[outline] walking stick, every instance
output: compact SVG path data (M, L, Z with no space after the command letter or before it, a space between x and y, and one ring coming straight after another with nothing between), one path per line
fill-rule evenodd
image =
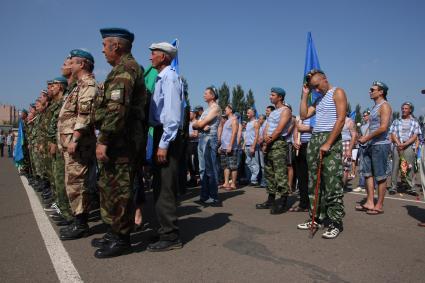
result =
M318 195L321 181L321 174L322 158L322 154L320 151L319 164L319 165L317 173L317 180L315 190L315 195L313 207L312 216L312 221L310 229L310 238L313 238L314 235L317 230L314 223L315 223L315 218L317 210Z

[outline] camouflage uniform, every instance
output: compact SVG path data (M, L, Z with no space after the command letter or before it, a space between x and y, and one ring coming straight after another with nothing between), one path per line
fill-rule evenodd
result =
M51 157L52 161L52 173L54 181L55 187L56 199L56 203L63 217L67 220L71 220L72 213L69 202L66 192L64 180L65 174L65 165L62 150L57 149L55 154ZM47 135L48 143L58 145L57 133L58 117L63 104L64 97L58 101L52 103L52 116L49 122L47 129ZM68 87L67 92L73 89L76 85L75 82Z
M95 138L93 125L92 112L93 102L98 91L97 85L93 75L85 75L82 79L78 80L77 85L65 99L58 118L58 129L59 141L64 158L65 164L65 186L72 211L74 215L79 215L88 213L89 200L88 193L88 172L90 165L94 158L95 150ZM71 141L73 134L77 130L81 133L77 147L76 152L72 155L67 152L68 145Z
M33 145L32 143L33 151L33 158L37 176L41 178L45 177L44 169L43 166L41 153L40 146L40 123L43 113L44 112L39 112L36 117L34 121L34 124L32 132L33 140Z
M267 193L280 196L287 196L289 192L287 169L286 163L288 151L288 143L282 139L278 139L268 146L267 152L265 156L265 176L267 183Z
M43 166L45 169L46 175L50 183L53 193L56 194L56 189L53 175L52 158L49 152L48 126L51 121L53 116L53 112L57 109L57 103L50 102L44 113L40 122L40 126L39 130L41 131L40 136L40 141L43 147L42 154L42 158Z
M143 157L142 153L145 149L145 121L144 108L146 101L146 92L142 70L131 54L121 56L121 61L111 70L104 83L104 96L99 96L96 106L96 123L99 130L98 143L107 146L107 155L110 161L104 162L99 162L99 168L100 178L98 183L100 195L102 222L111 225L112 232L128 236L133 226L132 191L135 167L139 165Z
M333 223L342 223L342 219L345 215L343 201L343 184L342 180L343 174L342 151L342 146L341 135L335 142L326 155L323 156L321 171L321 183L318 197L316 219L321 223L327 216ZM320 148L326 141L330 134L330 132L313 133L313 134L308 145L307 154L308 172L309 180L308 184L310 204L310 217L314 206L315 190L317 179L317 174L320 157L319 154Z

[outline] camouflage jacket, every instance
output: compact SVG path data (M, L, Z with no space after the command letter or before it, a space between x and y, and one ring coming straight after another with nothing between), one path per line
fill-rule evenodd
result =
M74 131L80 131L82 135L90 136L94 135L93 122L93 103L98 91L98 87L93 75L91 74L83 77L82 79L78 80L76 87L64 98L63 104L58 116L57 130L59 134L71 137ZM61 140L60 142L63 146L67 146L67 144L70 140L65 141Z
M63 96L60 100L53 102L50 108L51 116L50 120L48 121L47 130L47 141L53 144L57 144L57 125L59 113L63 104L63 98L64 100Z
M121 148L126 147L132 152L139 152L144 146L144 142L146 133L145 128L145 112L144 108L147 98L145 85L142 68L130 53L122 56L121 60L111 71L108 75L104 83L104 95L98 103L95 114L97 123L97 127L99 130L98 143L106 145L111 145L115 148ZM124 150L127 152L120 152L124 154L129 154L129 150Z

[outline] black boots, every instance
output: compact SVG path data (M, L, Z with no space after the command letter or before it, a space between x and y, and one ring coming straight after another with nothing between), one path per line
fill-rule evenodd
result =
M85 212L81 214L77 215L76 214L74 222L69 226L67 228L60 231L60 239L63 240L71 240L78 239L83 237L87 237L89 233L89 227L87 223L87 220L88 216Z
M103 238L105 240L102 247L96 250L94 256L97 258L107 258L114 257L129 253L131 252L130 235L126 235L120 234L112 233L107 236L111 238L105 239L106 233ZM98 240L97 244L100 242ZM93 246L93 241L92 244Z
M102 248L108 244L109 242L113 240L113 235L111 230L109 228L108 231L100 238L96 238L92 239L91 244L94 247L98 248Z
M268 198L265 202L257 204L256 205L256 209L270 209L275 199L275 195L274 194L270 194L269 193Z
M282 196L282 197L274 201L271 207L270 214L276 215L278 214L282 214L286 209L287 198L286 196Z

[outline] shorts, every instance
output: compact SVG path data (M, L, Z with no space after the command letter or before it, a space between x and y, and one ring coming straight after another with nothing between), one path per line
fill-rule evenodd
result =
M365 148L363 152L363 158L360 160L361 164L361 169L365 177L373 177L379 182L387 179L388 175L388 159L390 154L391 148L391 144L380 144L378 145L371 145Z
M220 153L221 169L228 169L232 171L234 171L238 169L238 151L236 150L231 150L233 151L229 154L225 153Z
M288 143L288 149L287 158L286 162L287 166L290 166L294 164L295 160L294 155L295 155L295 151L292 143Z
M344 157L343 155L343 165L344 171L351 171L351 152L349 152L349 148L350 142L349 140L347 141L342 141L343 149L343 153L347 153L345 154L348 155L348 152L350 157Z

